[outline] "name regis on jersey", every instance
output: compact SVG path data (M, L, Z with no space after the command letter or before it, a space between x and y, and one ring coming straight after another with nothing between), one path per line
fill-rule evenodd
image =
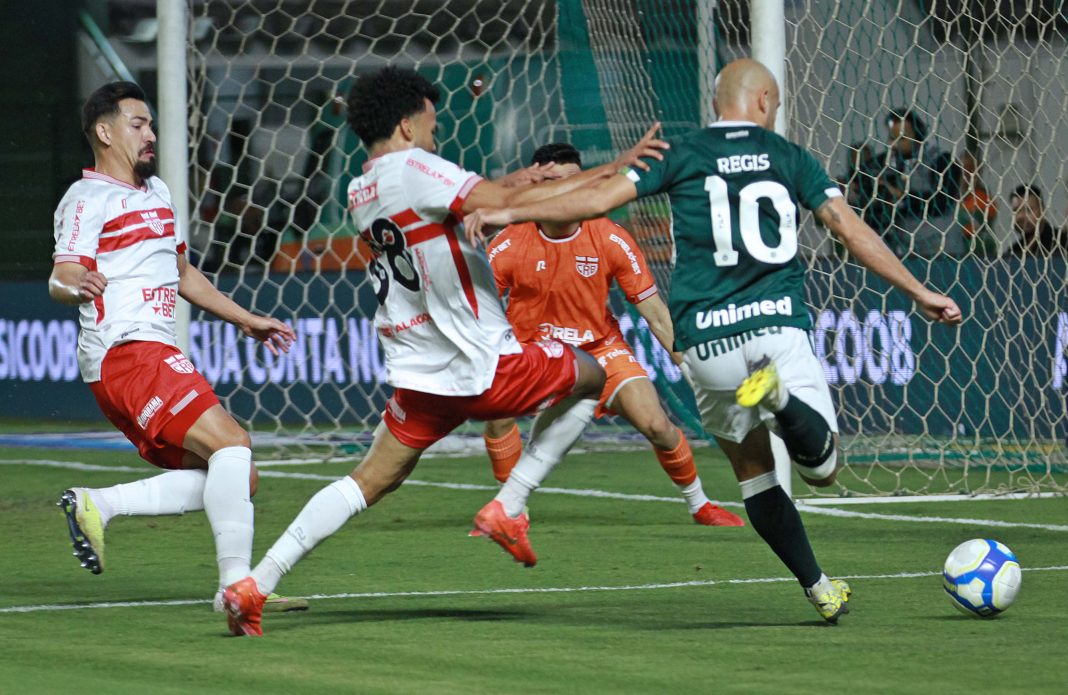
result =
M594 335L592 331L587 329L583 332L576 328L570 327L561 327L548 323L543 323L538 325L544 337L559 340L577 347L590 342L594 341Z
M770 161L768 153L753 155L735 155L728 157L716 158L718 173L725 174L732 174L736 173L764 171L770 168Z
M614 233L609 235L609 240L619 245L626 255L631 264L631 269L635 275L641 275L641 269L636 257L628 243Z

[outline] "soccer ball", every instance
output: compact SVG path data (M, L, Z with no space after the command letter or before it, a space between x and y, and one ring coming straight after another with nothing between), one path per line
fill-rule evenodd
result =
M943 577L943 586L953 605L970 616L992 617L1008 608L1016 598L1021 582L1021 568L1014 553L1006 546L998 541L985 539L973 539L960 544L950 553L945 562Z

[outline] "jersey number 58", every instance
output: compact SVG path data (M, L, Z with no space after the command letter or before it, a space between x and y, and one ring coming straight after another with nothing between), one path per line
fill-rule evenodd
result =
M402 231L393 221L387 218L375 219L363 236L376 256L368 266L374 280L376 296L380 305L384 304L389 292L391 281L395 281L402 287L414 292L420 289L420 280Z

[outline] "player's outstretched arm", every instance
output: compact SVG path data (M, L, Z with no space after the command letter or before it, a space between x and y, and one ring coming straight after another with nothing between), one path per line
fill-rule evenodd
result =
M546 180L542 185L522 187L508 192L504 200L498 205L475 205L465 211L470 211L480 207L517 207L531 204L581 188L587 188L615 176L622 168L630 166L648 171L649 165L643 158L663 160L662 150L669 149L670 145L659 137L661 124L657 121L645 133L642 138L629 149L619 154L613 161L562 179ZM555 178L544 176L545 171L538 170L535 174L542 174L544 178Z
M669 149L671 145L658 137L661 125L658 121L652 125L634 146L623 152L612 162L560 179L553 180L549 165L529 167L492 182L483 182L474 188L464 202L463 211L469 215L479 209L498 208L528 208L550 198L561 196L576 190L591 191L593 187L614 179L622 168L632 166L648 171L649 165L643 159L663 159L662 150ZM484 241L483 226L478 224L478 217L465 219L466 235L472 244ZM582 220L596 215L591 214L585 217L572 217L561 221ZM538 221L553 221L539 216ZM604 214L610 207L595 214ZM477 226L472 228L469 221Z
M674 363L678 365L682 363L682 355L673 350L673 325L668 308L659 294L655 294L634 305L638 312L647 322L651 331L660 343L670 355Z
M179 278L179 294L185 299L196 306L240 328L244 334L262 342L273 355L277 356L279 351L288 352L290 346L296 339L295 333L292 327L274 318L259 316L251 313L220 292L198 269L188 263L183 254L178 260Z
M542 222L560 222L579 221L604 215L609 211L635 199L637 195L635 184L625 176L617 174L593 184L556 196L534 202L513 207L498 206L493 204L481 205L471 200L481 186L475 188L468 200L474 203L472 210L464 218L465 234L472 244L485 240L485 227L501 227L516 222L536 220ZM570 177L560 182L564 183L576 177Z
M818 208L816 215L842 242L853 256L861 263L910 297L928 319L948 324L959 324L962 320L962 311L950 297L929 290L918 281L889 249L875 231L859 218L841 196L830 199Z
M555 166L552 162L544 164L536 164L511 172L500 178L494 180L493 183L505 188L516 188L533 185L548 180L558 179L559 175L555 170Z
M54 266L48 282L49 294L52 299L63 304L76 306L91 301L103 295L108 283L104 275L96 271L91 271L78 263L64 262Z

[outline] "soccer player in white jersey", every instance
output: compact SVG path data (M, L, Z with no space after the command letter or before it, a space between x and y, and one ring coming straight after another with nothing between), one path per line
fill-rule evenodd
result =
M48 285L53 300L80 308L79 368L104 414L138 449L143 459L168 471L146 479L101 489L75 487L64 492L59 502L66 516L76 558L95 575L104 570L104 529L115 515L163 515L205 509L215 538L221 588L249 573L253 532L252 498L257 480L248 433L225 411L208 383L176 346L174 308L178 296L233 324L277 354L295 340L294 330L279 320L254 315L224 296L185 258L186 236L175 214L168 188L155 174L155 137L143 90L131 82L113 82L94 91L82 109L82 127L94 151L95 163L67 192L56 209L54 267Z
M317 492L249 576L229 587L223 596L233 634L260 635L263 600L301 558L350 519L399 486L415 467L422 452L468 418L486 420L540 412L528 450L499 495L475 517L480 530L527 566L537 562L526 536L529 523L519 500L540 483L589 423L604 382L604 372L591 356L553 339L521 345L514 337L499 300L493 274L483 249L467 242L459 231L460 219L478 207L508 201L532 201L573 188L593 178L611 175L622 163L638 161L639 154L658 156L652 132L613 164L566 179L535 186L506 186L465 170L435 155L437 88L413 71L389 67L356 79L348 100L348 123L371 153L362 174L349 185L349 206L355 226L375 254L368 269L380 304L374 322L385 353L388 382L394 387L369 452L353 473ZM525 173L535 180L542 169L536 168Z

